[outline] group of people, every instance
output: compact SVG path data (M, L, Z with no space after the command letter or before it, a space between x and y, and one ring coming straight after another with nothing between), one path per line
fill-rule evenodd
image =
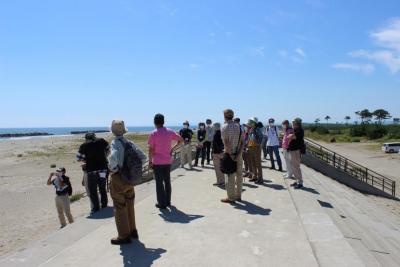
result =
M265 158L269 154L271 161L271 169L275 169L274 154L277 160L279 171L283 171L279 150L282 145L283 153L287 168L286 178L295 178L296 182L291 185L297 189L302 188L303 183L300 165L301 155L304 151L304 132L302 128L300 119L294 119L292 128L287 120L282 123L282 136L274 120L270 118L268 127L264 127L256 118L250 118L246 124L240 125L240 119L234 117L234 111L228 108L224 113L225 124L214 123L209 119L198 125L195 159L194 166L198 166L200 158L202 168L213 161L217 179L215 186L221 186L225 185L227 196L220 200L224 203L232 203L236 201L241 201L243 177L249 177L251 182L263 183L262 165L262 150ZM134 184L126 180L127 159L139 160L142 165L146 160L146 155L138 146L123 136L128 132L123 121L113 120L111 128L114 138L110 144L102 138L97 138L93 132L85 135L85 143L80 146L77 156L77 160L82 163L82 168L84 175L82 183L85 187L91 203L91 212L95 213L108 206L107 189L107 181L110 176L110 194L114 205L115 219L118 236L110 241L115 245L127 244L139 237L135 221L134 201L135 197ZM181 168L187 163L192 170L192 139L195 133L190 128L189 121L183 122L183 127L178 133L165 127L165 117L161 114L156 114L154 118L155 130L149 135L148 142L149 150L148 154L149 166L153 171L156 184L157 202L155 206L159 209L166 209L171 206L171 166L173 162L172 154L181 146ZM55 186L57 195L56 200L57 209L62 227L66 227L65 213L69 222L73 223L68 195L72 195L72 187L67 176L65 168L59 168L56 173L51 174L46 184ZM235 172L225 175L222 171L222 161L223 157L230 157L235 165Z

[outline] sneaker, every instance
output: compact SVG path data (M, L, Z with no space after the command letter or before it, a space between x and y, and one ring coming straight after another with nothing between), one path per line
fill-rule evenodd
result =
M275 167L270 167L271 170L275 170Z
M299 189L303 188L303 184L299 184L293 188L298 189Z
M112 245L121 245L130 244L132 242L130 237L129 237L125 239L121 239L117 237L117 238L112 239L111 242Z
M279 172L283 172L283 170L281 166L278 170Z
M184 168L184 165L181 165L180 168Z
M282 175L284 179L285 177L285 179L289 178L289 176L287 173Z
M135 230L131 233L131 238L134 240L138 240L139 238L138 232L139 231Z
M296 182L292 184L289 186L296 187L298 186L298 183Z
M264 183L263 179L259 179L254 182L257 184L263 184Z

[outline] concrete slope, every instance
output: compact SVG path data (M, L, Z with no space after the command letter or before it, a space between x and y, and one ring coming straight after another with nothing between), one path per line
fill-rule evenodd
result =
M141 239L131 245L119 247L109 245L110 240L117 232L112 218L103 219L101 224L90 231L85 224L94 222L87 219L79 220L76 224L61 231L57 235L36 244L22 252L0 259L0 266L86 266L212 266L301 266L310 267L319 265L308 239L297 211L280 173L265 170L267 180L264 186L258 186L247 184L244 187L243 201L234 205L221 204L220 199L225 196L224 190L212 186L215 177L212 169L188 172L181 169L172 174L176 178L173 183L173 207L170 211L161 212L154 208L155 198L154 193L138 202L136 206L137 221ZM47 249L55 244L58 244L56 249Z

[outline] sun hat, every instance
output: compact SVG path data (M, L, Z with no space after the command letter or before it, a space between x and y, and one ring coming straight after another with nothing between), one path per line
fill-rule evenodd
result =
M276 121L272 118L270 118L269 121L269 123L274 123Z
M61 173L66 173L66 169L63 167L59 167L56 171L56 172Z
M293 121L293 123L299 124L302 124L302 119L297 117L297 119L296 117Z
M126 129L125 124L123 120L113 120L112 123L111 128L111 132L116 136L121 136L128 132L127 127Z
M253 117L249 119L248 120L247 125L249 126L253 126L257 124L257 119Z

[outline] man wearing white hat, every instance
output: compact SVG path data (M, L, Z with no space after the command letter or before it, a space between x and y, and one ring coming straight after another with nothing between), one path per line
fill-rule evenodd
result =
M112 245L119 245L131 243L131 239L137 239L139 238L136 226L135 219L134 203L135 195L134 185L131 183L125 180L121 172L125 166L126 162L125 158L127 145L130 145L137 159L140 159L139 163L143 164L146 159L146 157L142 150L136 146L133 142L127 140L123 135L128 132L123 121L119 120L114 120L112 123L111 130L115 137L111 144L111 152L108 158L109 164L109 169L111 173L111 179L110 192L113 200L115 213L115 220L118 232L118 237L111 240Z

